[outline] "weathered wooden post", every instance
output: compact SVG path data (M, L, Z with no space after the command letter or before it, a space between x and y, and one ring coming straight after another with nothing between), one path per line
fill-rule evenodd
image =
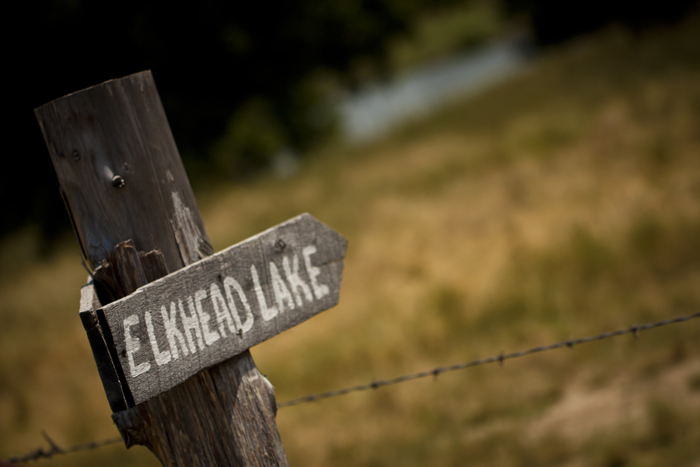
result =
M272 387L257 369L247 348L337 303L345 240L308 215L301 216L211 257L212 249L150 72L146 71L95 86L50 102L35 111L61 186L61 191L94 284L84 287L80 312L117 425L127 446L146 445L165 466L281 466L288 465L275 422L276 405Z

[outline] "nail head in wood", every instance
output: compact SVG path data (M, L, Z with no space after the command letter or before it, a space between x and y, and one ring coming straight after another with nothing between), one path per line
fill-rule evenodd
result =
M119 175L115 175L112 179L112 186L116 188L123 188L126 184L126 182L124 178Z

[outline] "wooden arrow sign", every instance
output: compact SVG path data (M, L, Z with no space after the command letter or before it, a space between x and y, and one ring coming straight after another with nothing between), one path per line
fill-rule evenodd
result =
M90 285L84 288L81 303L81 317L89 338L110 404L133 406L149 399L175 386L205 368L212 366L278 334L337 304L347 240L308 214L303 214L240 243L144 286L131 295L100 308Z

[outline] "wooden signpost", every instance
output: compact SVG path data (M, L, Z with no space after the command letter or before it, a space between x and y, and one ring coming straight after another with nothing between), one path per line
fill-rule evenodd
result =
M271 385L258 371L247 349L337 304L346 242L341 236L306 213L214 255L150 73L146 71L112 81L57 99L35 110L61 186L61 192L92 278L82 290L80 313L116 423L127 445L144 444L167 466L287 466L275 421L276 406Z

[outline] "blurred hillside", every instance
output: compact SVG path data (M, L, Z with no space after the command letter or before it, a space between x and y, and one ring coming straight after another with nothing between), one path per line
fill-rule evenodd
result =
M328 146L312 151L297 174L283 181L267 176L196 192L214 248L220 249L306 210L350 239L340 305L253 349L257 364L275 386L279 400L405 373L698 311L700 307L700 44L700 14L696 13L675 26L637 32L615 26L549 49L522 74L476 97L454 101L449 108L374 143L358 147ZM446 466L694 466L700 464L700 323L692 322L643 333L638 340L628 336L461 372L281 410L277 419L291 465ZM56 247L48 257L36 258L35 236L18 234L3 241L0 251L0 459L42 446L41 429L63 446L117 435L77 313L79 288L86 276L72 241ZM143 448L112 447L41 462L46 465L155 466L154 458Z

